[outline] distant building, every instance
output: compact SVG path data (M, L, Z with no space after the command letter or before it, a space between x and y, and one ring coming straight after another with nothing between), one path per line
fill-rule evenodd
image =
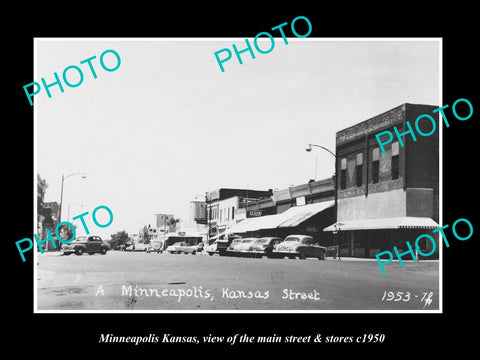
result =
M423 114L431 114L437 106L408 104L407 103L336 133L337 211L337 222L326 228L327 232L338 232L338 239L342 256L371 257L380 252L390 250L396 246L400 252L407 251L406 240L413 244L419 235L438 227L439 211L439 152L438 131L427 137L417 136L416 143L408 133L401 138L405 146L400 146L396 136L390 144L385 145L386 154L382 154L375 136L379 132L387 130L393 131L395 125L401 134L409 129L405 126L407 121L413 126L417 117ZM423 241L419 243L423 252L428 253L433 246L430 242ZM426 121L424 133L428 133L433 126ZM438 236L434 236L437 240L436 252L433 256L438 255ZM438 114L433 114L437 122L438 129Z
M164 232L174 232L176 231L176 227L174 222L175 218L173 214L155 214L154 217L154 229L155 227L157 233Z
M50 211L50 215L52 220L55 225L58 224L59 220L59 211L60 207L58 202L55 201L51 202L45 202L44 204L44 208L52 209Z
M190 201L190 206L189 221L195 221L200 223L204 223L206 218L206 205L205 200L196 200L198 199Z
M229 188L220 188L206 193L206 205L207 225L209 229L209 240L213 239L219 236L232 226L236 224L238 220L236 214L237 210L246 204L251 201L270 197L273 193L271 189L269 190L235 189Z

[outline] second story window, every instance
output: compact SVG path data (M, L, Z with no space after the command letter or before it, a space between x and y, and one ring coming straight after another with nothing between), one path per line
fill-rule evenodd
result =
M363 165L363 153L358 153L356 157L356 185L357 187L361 187L362 185Z
M340 169L340 188L341 190L346 189L346 184L347 160L346 158L342 158L341 160Z
M372 152L372 182L374 183L378 183L379 181L379 148L374 148Z
M392 180L398 179L399 177L399 142L396 142L392 143L392 157L391 170Z

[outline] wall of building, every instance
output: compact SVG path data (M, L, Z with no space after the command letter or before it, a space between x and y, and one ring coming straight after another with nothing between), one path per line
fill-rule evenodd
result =
M337 200L337 209L338 207L337 218L338 222L353 220L357 220L381 218L400 217L407 216L406 203L406 192L401 189L397 189L386 192L380 192L369 194L368 197L362 195L360 196L345 198Z
M435 221L439 222L439 151L440 153L439 144L439 120L438 113L434 114L432 112L437 106L408 106L407 111L408 121L414 126L416 118L423 114L427 114L433 117L435 120L436 131L427 137L420 136L416 133L417 142L409 136L407 137L406 150L406 167L406 188L415 188L432 189L433 193L431 196L433 202L431 216ZM428 134L432 129L431 121L423 119L417 123L421 131Z
M419 217L425 217L434 218L434 207L435 201L434 194L434 190L429 188L425 189L410 189L410 188L406 190L406 216Z

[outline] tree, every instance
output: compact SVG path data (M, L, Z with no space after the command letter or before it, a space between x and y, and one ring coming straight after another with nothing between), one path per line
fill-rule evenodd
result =
M168 222L169 224L169 225L173 226L177 224L177 223L181 221L181 219L180 218L176 218L176 220L173 216L172 218L170 218Z
M125 231L120 231L115 234L111 234L111 240L109 240L109 243L112 249L114 249L118 247L119 246L124 246L128 243L130 239L127 232Z
M73 240L73 231L72 227L66 224L62 224L59 228L58 231L59 235L62 240ZM75 233L77 227L74 223L73 225L75 229ZM53 224L53 219L52 222Z
M150 224L148 229L146 226L143 229L143 243L146 244L150 243L150 236L149 232Z

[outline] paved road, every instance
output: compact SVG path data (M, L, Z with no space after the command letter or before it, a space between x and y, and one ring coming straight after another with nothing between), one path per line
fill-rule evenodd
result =
M398 263L388 265L386 275L382 274L376 261L266 259L237 258L202 255L149 254L111 251L105 255L64 256L60 253L38 254L37 281L37 298L38 310L117 310L279 310L437 310L439 306L438 262L408 262L403 269ZM389 301L385 291L402 292Z

